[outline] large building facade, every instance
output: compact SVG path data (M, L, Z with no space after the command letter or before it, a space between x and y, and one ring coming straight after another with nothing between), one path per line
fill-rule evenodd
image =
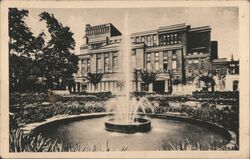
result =
M198 74L210 71L212 67L212 61L218 58L216 41L211 41L211 28L208 26L193 28L190 25L182 24L160 27L157 29L134 33L130 35L130 51L126 52L121 49L124 41L122 33L114 26L110 23L106 24L94 26L86 25L84 38L86 43L80 47L79 64L79 70L76 76L77 88L78 91L94 91L94 89L90 82L86 78L87 72L102 72L104 73L102 81L97 85L97 91L110 91L114 92L123 89L121 76L124 72L120 69L124 61L123 54L129 54L130 60L131 71L143 69L144 70L157 71L158 73L156 81L147 88L144 87L143 81L139 80L138 83L138 89L139 91L147 89L147 91L153 92L169 92L170 84L173 80L178 79L182 84L191 83ZM135 81L131 74L131 85L133 90L135 90Z

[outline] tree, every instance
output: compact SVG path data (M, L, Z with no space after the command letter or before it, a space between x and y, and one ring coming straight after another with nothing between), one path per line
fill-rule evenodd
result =
M32 82L34 82L38 75L41 74L39 64L32 59L36 54L40 52L44 44L44 38L42 33L37 37L33 36L33 34L30 29L25 22L25 18L28 17L28 10L23 10L25 9L20 10L16 8L10 8L9 11L9 49L9 68L10 90L15 92L16 90L21 91L32 90L33 88Z
M203 89L204 91L208 91L208 90L211 86L211 91L214 92L215 80L214 82L213 75L211 74L207 74L209 75L205 75L199 76L198 80L200 83L200 81L204 82L204 86Z
M95 92L97 88L97 84L101 82L103 75L103 73L96 72L94 73L89 72L88 71L87 76L86 78L90 81L89 82L93 84L95 90Z
M173 85L179 85L181 82L181 80L179 79L174 79L173 81Z
M49 40L47 44L44 48L42 57L39 62L43 65L43 69L42 71L47 80L47 84L49 88L57 88L61 85L59 81L60 79L71 79L73 74L77 72L78 68L78 57L71 52L74 50L75 45L75 41L73 38L73 33L71 32L69 27L65 26L64 26L55 18L53 14L50 14L46 12L44 12L39 15L40 17L40 21L45 21L47 25L48 31L50 34L51 39ZM62 83L67 84L66 80Z
M149 84L153 83L156 79L157 77L157 73L155 72L145 70L141 70L140 73L142 81L143 81L147 88L148 88Z
M30 53L33 52L33 51L35 47L33 44L33 42L35 38L30 30L26 24L24 20L28 15L28 10L23 10L25 9L19 10L16 8L10 8L9 11L9 17L8 15L9 21L9 52L10 54L14 54L30 56Z

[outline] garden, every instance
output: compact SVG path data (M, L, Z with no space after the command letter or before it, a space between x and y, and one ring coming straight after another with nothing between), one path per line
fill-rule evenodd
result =
M23 129L26 125L37 123L41 123L49 119L63 116L82 115L107 112L107 101L115 97L111 92L97 93L86 93L74 94L70 91L74 88L75 83L73 75L78 72L78 57L74 54L75 42L71 29L59 22L54 15L47 12L43 12L39 15L40 23L45 22L50 39L47 39L44 32L39 33L36 37L25 22L29 14L28 10L14 8L10 8L9 11L9 76L10 89L9 98L9 152L71 152L94 151L113 151L112 144L108 141L100 145L90 143L86 144L78 144L64 143L60 140L46 137L41 134L37 134L32 131L27 133ZM139 99L146 98L154 110L146 109L146 114L151 114L166 115L171 114L177 116L208 122L220 125L236 134L236 143L228 147L222 142L191 143L188 138L177 143L168 142L155 150L238 150L239 128L239 92L224 93L216 92L194 92L192 96L171 96L172 84L170 84L170 93L160 95L146 92L138 92L138 87L136 92L131 93L131 96ZM147 89L149 84L155 81L157 73L140 70L140 78L145 84L145 89ZM86 79L96 88L97 84L102 80L103 73L92 72L88 72ZM67 87L71 94L65 96L56 95L49 95L48 90L66 90ZM131 149L125 145L119 148L120 151L125 151ZM135 81L138 82L139 74L135 73ZM201 80L210 81L204 76ZM172 81L171 71L169 73L170 81Z
M65 100L62 100L54 102L48 102L48 95L45 93L12 93L11 96L16 100L10 102L10 134L9 138L10 144L9 148L10 152L29 152L33 151L38 152L60 152L91 151L97 151L97 145L84 145L78 144L74 145L70 144L65 145L56 139L44 138L41 134L29 133L24 133L21 129L26 125L32 123L38 123L46 120L46 119L62 115L73 115L88 114L100 112L106 112L106 101L111 98L101 96L99 95L96 96L92 93L91 95L78 95L75 99L73 94L69 99L67 96ZM179 144L173 144L169 141L168 146L162 144L162 150L238 150L239 122L239 109L237 105L217 105L212 103L192 101L188 101L187 98L175 96L163 95L147 95L146 97L154 107L154 113L150 109L146 110L146 113L151 114L174 114L178 116L183 116L204 121L218 124L229 130L234 132L237 136L237 143L230 148L226 147L221 143L198 143L194 145L190 143L188 139L184 140ZM110 151L108 140L105 145L98 146L102 147L101 151ZM130 148L125 146L120 149L121 151L125 151Z

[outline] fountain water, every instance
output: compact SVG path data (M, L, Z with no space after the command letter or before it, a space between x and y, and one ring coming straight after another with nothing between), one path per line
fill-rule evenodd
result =
M120 60L123 61L122 70L123 73L121 77L124 81L124 95L122 96L112 100L107 103L108 107L112 107L112 109L115 109L114 116L114 117L105 122L105 124L106 130L113 131L122 132L126 132L149 131L151 127L151 123L148 119L138 118L137 115L138 109L141 109L145 114L145 108L149 108L153 111L152 105L150 103L146 98L143 98L138 100L135 98L130 99L130 93L132 90L131 86L132 86L131 78L130 55L131 50L130 39L128 31L128 16L129 15L125 14L124 23L124 31L121 48L122 52Z
M111 131L126 133L142 132L146 132L150 130L151 128L151 123L149 119L138 117L137 113L139 109L146 113L146 109L149 108L153 111L154 110L152 106L147 104L146 106L145 103L147 103L147 99L142 99L138 101L134 98L130 100L123 100L126 98L118 98L108 102L107 105L110 108L107 110L112 110L114 114L109 120L105 122L105 126L106 130Z

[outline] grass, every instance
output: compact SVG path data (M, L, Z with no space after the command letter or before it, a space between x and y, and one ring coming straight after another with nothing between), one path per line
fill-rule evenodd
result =
M90 144L86 145L78 144L64 144L56 139L44 138L41 134L37 135L29 134L24 134L22 130L21 129L17 129L14 131L10 132L9 137L9 151L12 152L84 152L105 151L111 151L111 149L108 141L103 145L101 145L100 150L98 149L96 145ZM126 151L127 147L123 146L120 150L122 151Z
M239 149L237 145L235 145L232 147L228 147L222 142L217 143L215 142L207 142L201 143L197 142L196 144L191 144L188 139L181 141L180 143L174 144L170 142L167 143L169 144L163 144L161 150L176 151L188 150L192 151L196 150L197 151L206 151L217 150L226 151L233 150L237 150Z
M100 151L105 152L112 151L112 150L108 141L104 144L99 147L93 144L84 145L82 144L71 144L63 143L55 139L45 138L40 134L38 135L27 134L25 135L22 130L18 129L10 133L9 138L10 145L9 146L9 151L12 152L91 152ZM225 151L230 150L238 150L238 146L236 145L233 147L227 147L226 148L225 143L219 142L208 142L200 143L198 142L195 144L190 143L188 139L184 140L179 143L174 144L170 142L167 143L162 145L161 151L174 151L193 150L191 151L198 150L206 151L211 150L221 150ZM127 151L129 147L124 146L119 150L122 151Z

